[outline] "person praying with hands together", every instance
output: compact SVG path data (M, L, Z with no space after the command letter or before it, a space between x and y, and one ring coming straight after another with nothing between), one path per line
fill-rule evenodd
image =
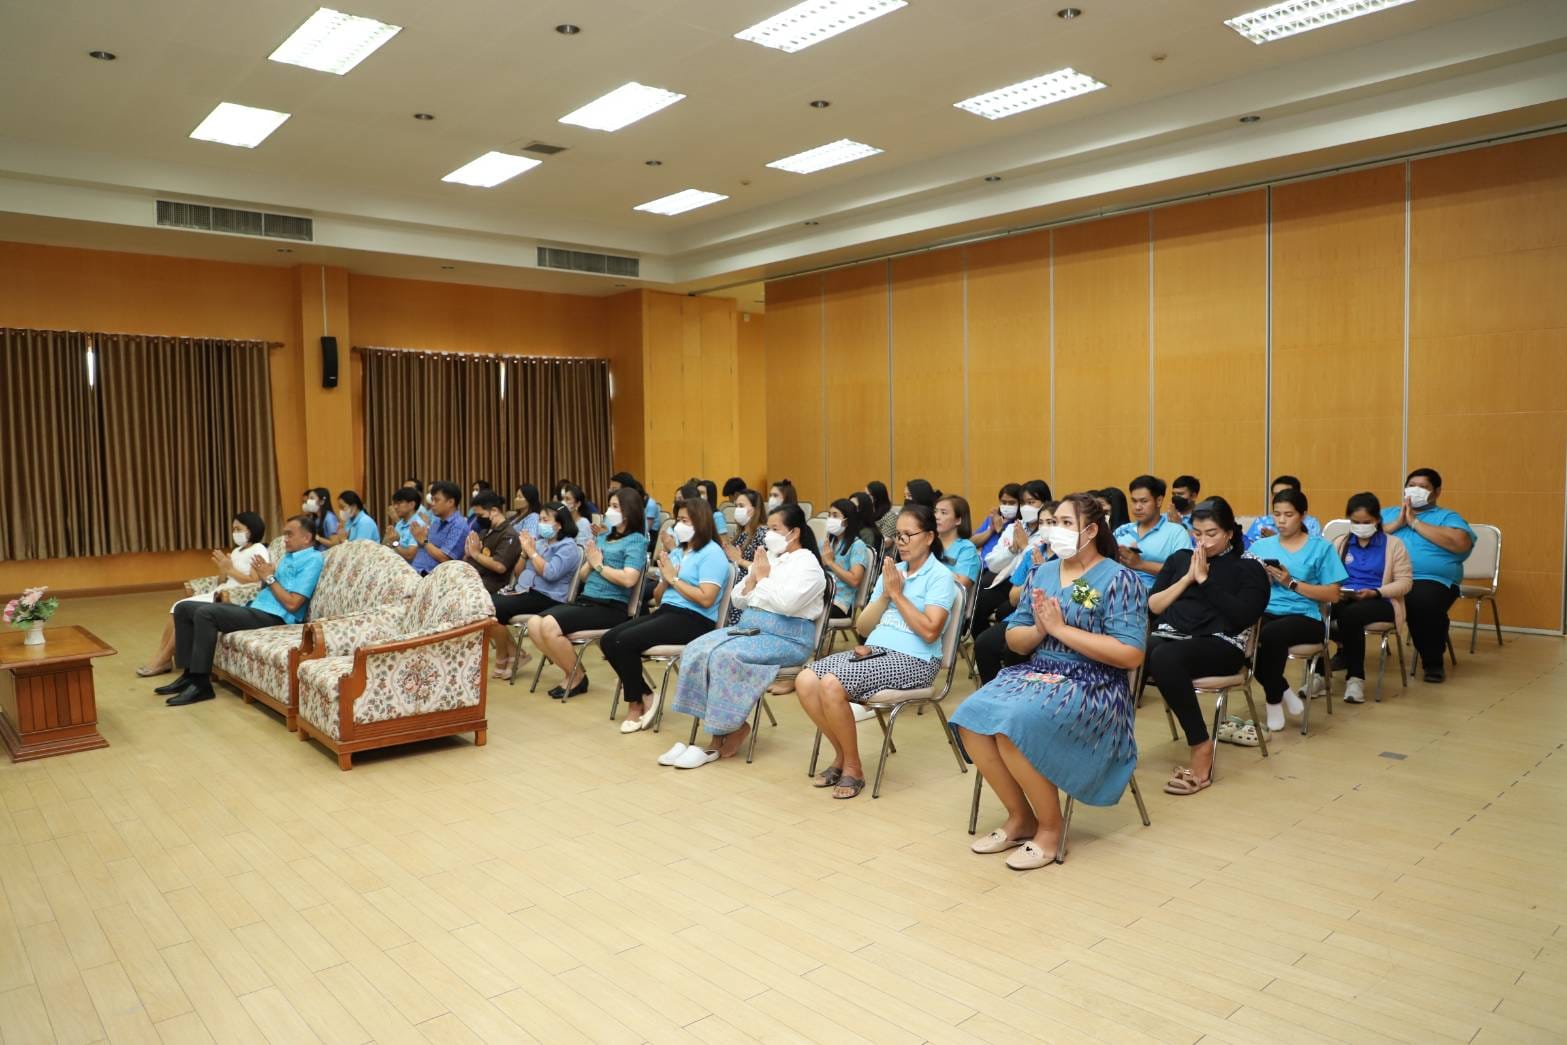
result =
M1442 476L1432 468L1418 468L1408 475L1402 503L1382 510L1383 530L1403 542L1412 566L1413 583L1405 599L1409 629L1426 682L1441 683L1445 678L1443 659L1448 640L1449 610L1459 594L1464 564L1473 549L1476 534L1460 514L1437 504L1442 491Z

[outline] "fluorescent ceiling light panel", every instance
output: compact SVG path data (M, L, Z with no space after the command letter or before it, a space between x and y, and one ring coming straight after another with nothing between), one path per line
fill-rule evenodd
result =
M907 0L806 0L772 17L735 34L736 38L791 53L796 52L907 6Z
M444 176L441 181L485 188L493 187L539 165L541 161L495 151L491 151Z
M289 118L291 114L225 102L221 102L191 133L190 138L246 148L255 148Z
M1003 118L1104 88L1104 84L1069 67L955 103L956 107L992 120Z
M638 205L634 210L669 216L676 215L728 199L726 195L694 189L688 189Z
M345 74L401 31L401 27L387 24L370 18L346 14L327 8L320 8L269 56L270 60L340 75Z
M1254 43L1262 44L1408 3L1413 0L1288 0L1226 20L1225 24Z
M807 174L880 154L883 150L846 138L769 163L768 167L801 174Z
M611 132L621 129L683 99L685 95L635 82L630 82L561 118L558 122Z

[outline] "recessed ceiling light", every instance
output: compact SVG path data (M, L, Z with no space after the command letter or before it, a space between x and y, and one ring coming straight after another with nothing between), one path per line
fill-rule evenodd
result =
M190 138L246 148L255 148L289 118L291 114L225 102L221 102L191 133Z
M455 269L455 265L444 264L439 267L443 270L449 271Z
M432 121L436 118L433 114L422 112L413 114L413 116L416 120L425 121Z
M566 23L555 26L555 31L560 34L565 35L575 35L581 32L580 27L574 24Z
M840 140L769 163L769 167L801 174L807 174L880 154L883 150L848 139Z
M814 227L820 225L819 221L815 220L808 220L802 223L805 227Z
M1288 0L1225 20L1225 24L1256 44L1262 44L1366 15L1407 3L1412 0Z
M735 38L791 53L796 52L907 6L907 0L806 0L735 34Z
M812 100L809 104L812 108L823 109L830 107L831 103L829 100L822 99Z
M270 60L340 75L345 74L400 32L401 27L384 23L371 18L346 14L324 7L314 13L269 56Z
M1069 67L1031 79L966 99L954 104L959 108L993 120L1002 118L1104 88L1104 84Z
M495 151L491 151L444 176L441 181L486 188L493 187L539 165L541 161Z
M646 86L635 82L630 82L561 118L559 122L593 129L613 132L640 120L683 99L685 95L659 88Z
M1002 177L998 175L985 176L984 180L989 183L994 183L1002 181Z
M286 254L293 253L293 249L285 247L276 248L276 252L282 254Z
M113 61L117 59L117 54L104 50L94 50L89 52L89 56L95 59L103 61Z
M623 289L627 287L627 284L623 283L616 283L612 286L617 289Z
M726 195L694 189L686 189L676 193L638 205L634 210L670 216L679 214L728 199Z
M1056 11L1057 17L1063 20L1071 20L1079 17L1082 13L1081 9L1073 7L1067 7Z
M1239 122L1243 124L1253 124L1260 121L1261 117L1259 115L1249 114L1239 118Z
M644 161L645 165L652 167L658 167L663 165L662 160L653 159Z

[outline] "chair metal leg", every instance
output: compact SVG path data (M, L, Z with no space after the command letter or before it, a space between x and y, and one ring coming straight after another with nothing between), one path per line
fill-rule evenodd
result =
M659 687L659 700L657 709L654 716L653 731L659 733L662 719L667 702L667 691L668 683L671 673L679 671L679 658L677 657L666 663L664 672Z
M874 713L879 724L884 734L884 738L888 737L889 731L888 720L884 711L877 709ZM891 747L891 753L898 753L894 744Z
M1071 820L1075 805L1075 799L1069 794L1062 813L1062 826L1054 859L1057 864L1063 864L1067 847L1067 841Z
M819 727L815 734L807 775L808 777L813 778L817 775L817 765L819 757L820 747L823 735Z
M1406 667L1404 644L1395 634L1393 644L1397 651L1401 678L1401 687L1407 691L1409 681L1410 669Z
M872 799L878 798L886 764L889 753L896 750L892 745L892 732L895 727L897 717L906 705L900 704L893 708L884 725L884 738L873 788ZM882 713L878 712L878 718Z
M1179 739L1179 734L1175 717L1172 711L1166 703L1164 707L1166 718L1172 734L1172 741Z
M778 725L777 720L764 695L759 702L761 707L765 712L771 725L776 729Z
M1503 644L1503 639L1499 616L1499 607L1497 601L1493 596L1487 600L1491 606L1493 618L1493 625L1496 633L1497 643L1500 648Z
M539 683L541 679L545 664L548 662L549 658L541 654L535 676L529 691L531 693L536 692Z
M525 634L525 629L523 625L516 625L513 636L514 652L508 682L508 686L514 686L517 676L521 658L521 645L522 639ZM509 625L508 632L513 630Z
M1385 666L1389 651L1388 634L1384 632L1380 637L1378 660L1378 674L1375 695L1375 701L1380 703L1385 670Z
M753 712L751 735L748 742L746 759L747 765L752 763L761 726L761 714L766 705L765 696L758 703L757 707ZM769 719L773 718L770 708L767 712ZM773 723L776 728L776 720L774 719Z
M976 769L968 828L968 832L971 836L977 834L977 822L984 780L983 776Z
M1265 721L1258 715L1251 687L1251 683L1249 677L1243 689L1247 702L1249 713L1254 723L1260 723ZM1260 751L1264 758L1269 756L1265 729L1258 729Z
M939 703L931 703L942 726L942 729L962 773L967 773L968 766L958 745L954 731L950 726L942 708Z
M1139 812L1144 827L1151 826L1151 821L1143 798L1134 773L1129 778L1129 785Z
M612 695L612 702L610 712L610 721L614 722L622 695L623 683L618 679Z
M1449 632L1445 639L1446 650L1452 665L1455 669L1458 663L1456 656L1456 650L1451 640L1451 632L1449 627ZM1439 667L1440 665L1440 657L1439 659Z
M1221 691L1216 698L1211 734L1210 738L1213 744L1213 756L1209 777L1210 781L1216 779L1217 757L1218 749L1217 734L1219 724L1224 721L1227 708L1227 697L1228 691Z
M1473 601L1474 605L1471 633L1471 639L1470 652L1473 656L1476 652L1477 637L1483 599L1476 597Z
M694 744L698 734L701 721L700 717L693 716L690 734L688 738L687 745L689 746Z
M1308 734L1309 717L1312 700L1311 687L1314 676L1311 658L1307 658L1304 663L1303 673L1302 696L1303 711L1302 712L1300 732L1303 736ZM1262 731L1259 727L1259 736Z

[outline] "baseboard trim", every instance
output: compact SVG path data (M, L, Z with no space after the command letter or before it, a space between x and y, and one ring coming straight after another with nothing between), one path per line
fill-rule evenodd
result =
M86 598L145 593L156 591L182 591L184 581L161 581L131 585L66 589L50 587L49 594L63 599L70 598ZM20 596L20 591L9 593L0 593L0 603Z

